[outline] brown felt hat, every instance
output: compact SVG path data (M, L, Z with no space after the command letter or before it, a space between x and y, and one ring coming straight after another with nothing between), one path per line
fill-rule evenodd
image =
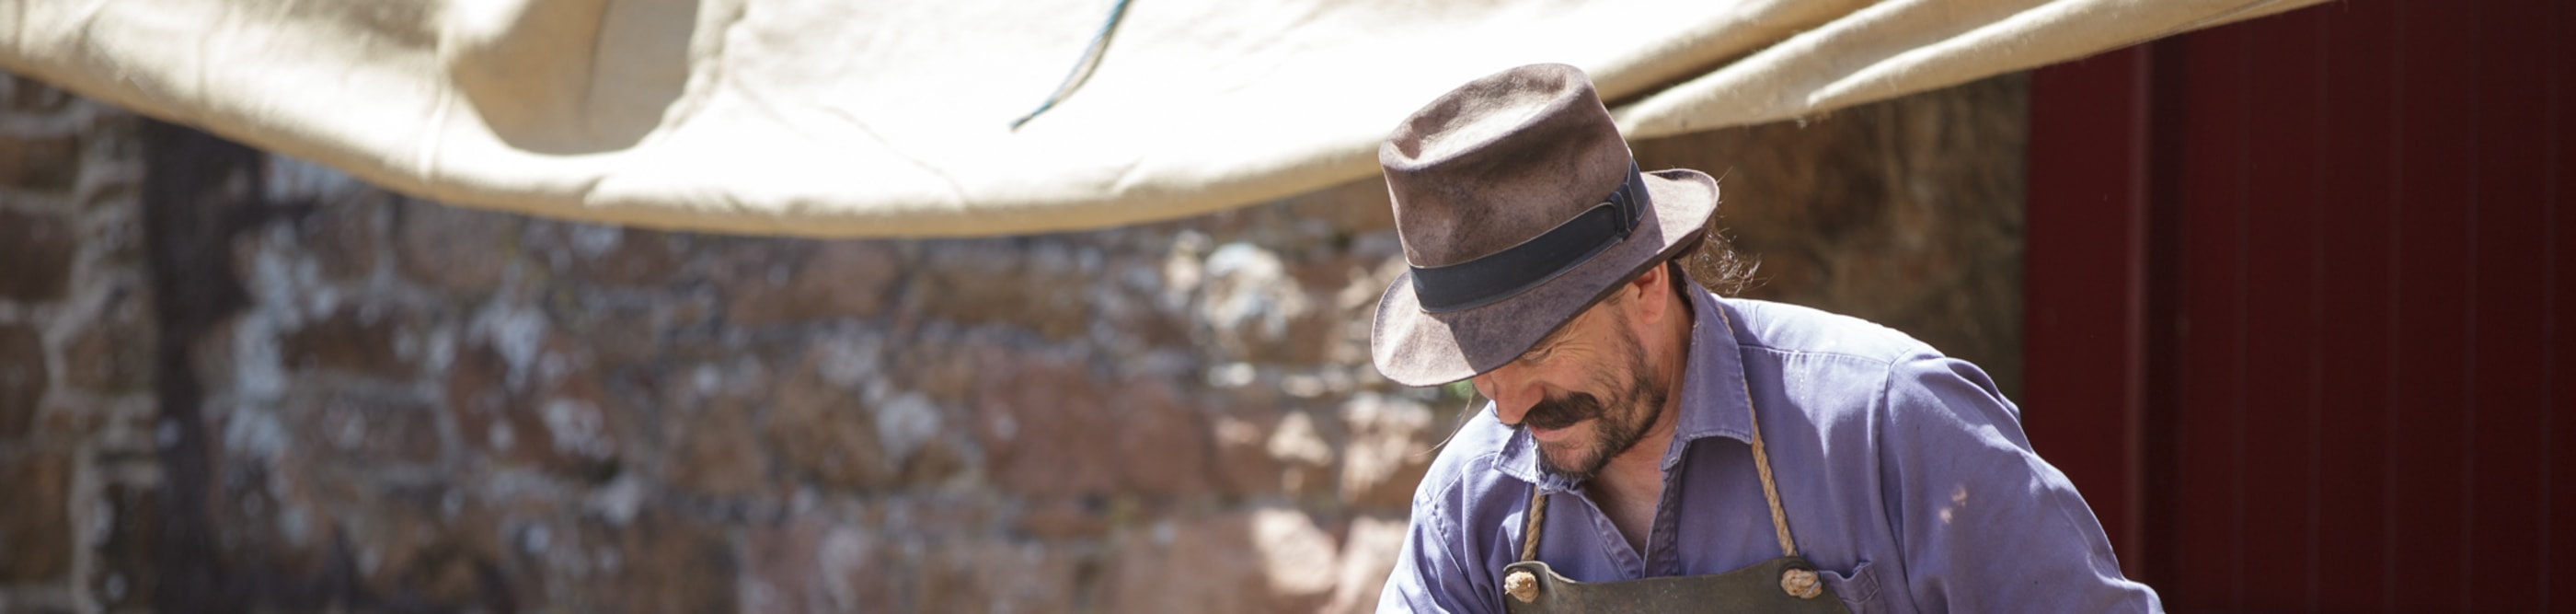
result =
M1617 286L1694 244L1719 205L1716 181L1692 169L1639 173L1626 144L1585 73L1572 66L1541 63L1482 77L1439 97L1400 124L1378 151L1408 267L1381 296L1372 332L1373 360L1382 374L1404 385L1431 386L1470 378L1510 362Z

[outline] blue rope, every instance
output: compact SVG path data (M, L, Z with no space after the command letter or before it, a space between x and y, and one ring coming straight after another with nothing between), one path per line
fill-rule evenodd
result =
M1128 6L1129 0L1117 0L1105 21L1088 46L1084 54L1068 73L1055 91L1035 110L1011 122L1011 129L1015 131L1024 124L1050 109L1083 83L1105 53L1105 47Z

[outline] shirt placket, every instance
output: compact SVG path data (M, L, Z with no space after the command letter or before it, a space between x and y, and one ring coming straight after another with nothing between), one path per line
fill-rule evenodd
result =
M1645 577L1680 575L1677 547L1679 490L1683 465L1676 465L1665 473L1663 487L1658 501L1646 544L1647 552L1643 554Z

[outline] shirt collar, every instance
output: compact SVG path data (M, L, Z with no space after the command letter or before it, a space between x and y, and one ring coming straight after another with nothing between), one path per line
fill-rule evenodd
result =
M1701 438L1720 436L1748 443L1752 440L1748 393L1735 321L1740 315L1707 291L1694 289L1689 295L1693 318L1690 343L1677 410L1679 414L1674 436L1662 459L1661 466L1668 473L1678 464L1689 444ZM1542 492L1557 492L1575 489L1581 485L1539 470L1537 445L1526 430L1515 430L1503 445L1498 469L1507 475L1535 484ZM1485 411L1493 411L1490 401Z

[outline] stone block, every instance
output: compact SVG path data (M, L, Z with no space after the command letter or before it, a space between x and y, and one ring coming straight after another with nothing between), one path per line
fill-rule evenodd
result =
M1416 401L1364 392L1345 402L1340 411L1350 439L1343 452L1340 481L1341 497L1345 504L1358 508L1399 511L1410 508L1411 496L1435 455L1434 447L1447 433L1435 430L1432 411Z
M1280 508L1264 508L1184 521L1127 536L1117 544L1104 575L1105 611L1148 613L1220 612L1251 613L1316 611L1332 597L1337 550L1333 537L1302 511Z
M930 555L920 571L917 589L919 612L955 612L978 611L1042 614L1068 614L1075 611L1078 594L1074 583L1082 563L1064 549L1041 542L981 541L948 545Z
M399 201L398 197L379 192L355 199L319 203L311 213L297 220L299 239L326 279L344 281L364 279L377 268L385 236L384 225L387 211Z
M1086 365L1072 360L1015 354L997 348L987 352L977 390L973 428L987 455L986 466L999 486L1009 493L1034 496L1063 496L1112 492L1120 487L1119 426L1109 397L1091 376Z
M66 294L80 237L70 221L58 215L0 209L0 263L8 263L0 268L0 299L24 301L48 301L62 299Z
M672 245L676 240L672 234L631 229L619 229L620 239L613 248L578 260L573 272L582 279L610 286L640 288L654 288L670 285L683 269L684 255Z
M1241 410L1209 416L1211 444L1218 487L1226 494L1237 497L1255 497L1279 494L1282 490L1282 478L1287 466L1268 452L1270 434L1281 418L1276 412L1259 412L1249 407Z
M1111 519L1108 506L1096 497L1052 497L1029 502L1013 521L1013 528L1021 534L1046 541L1101 537L1109 532Z
M399 350L404 337L412 335L413 323L405 321L409 313L371 306L346 305L319 319L305 322L301 328L284 333L279 340L279 355L282 363L299 371L327 370L363 374L394 380L406 379L415 374L419 367Z
M122 482L107 484L94 504L102 508L101 518L113 524L100 533L104 538L92 546L98 566L90 575L89 593L108 611L147 607L158 589L160 532L164 519L158 489L149 486Z
M138 285L120 286L111 292L94 320L74 335L63 350L64 383L77 388L114 393L143 391L153 383L158 339L158 323L152 320L149 292Z
M883 526L888 535L901 537L912 544L906 549L914 549L924 541L985 533L1007 524L1010 519L1002 517L1002 511L992 498L979 494L973 498L936 496L890 497L885 505L872 507L866 517L872 525Z
M769 275L741 276L728 280L728 318L739 325L758 326L839 318L870 318L884 312L902 270L900 256L882 241L838 240L820 242L784 279L773 279Z
M1332 440L1309 411L1293 410L1282 415L1263 443L1263 449L1282 469L1279 480L1282 491L1292 497L1331 492L1335 487L1332 469L1337 459L1337 449Z
M686 295L665 295L656 297L652 305L615 304L578 306L587 318L566 322L570 334L595 357L601 370L608 371L635 368L648 369L663 359L668 347L665 342L666 333L671 329L688 327L687 323L673 321L666 316L701 300L697 297Z
M900 484L906 487L930 487L940 485L974 467L974 458L959 439L963 436L939 436L927 440L903 463Z
M379 595L398 595L411 609L433 611L507 611L519 606L520 595L541 594L545 578L514 572L514 564L552 556L571 538L552 526L514 520L509 511L491 508L482 501L448 487L431 485L422 487L362 487L366 494L334 505L345 512L332 520L334 532L357 561L354 572L356 584Z
M683 268L684 255L672 245L676 238L673 234L612 226L566 222L547 222L532 225L525 238L527 252L542 260L560 276L611 287L634 288L654 288L670 285Z
M29 325L0 325L0 438L12 439L24 436L32 429L49 383L48 362L39 332Z
M901 605L896 576L904 565L897 552L862 528L835 524L811 518L799 518L780 525L756 525L747 530L740 600L740 611L815 614L898 610Z
M1097 264L1086 267L1082 251L1065 243L1027 239L980 239L928 242L910 287L912 308L923 316L965 324L1002 324L1026 328L1052 339L1072 339L1087 333L1092 320L1092 308L1086 294L1095 281Z
M801 368L779 383L762 432L786 469L805 481L839 489L866 489L887 485L896 475L876 427L875 413L861 403L854 391L834 384L819 372L820 353L808 357Z
M281 409L293 437L307 448L322 451L320 455L341 468L373 470L406 466L430 466L442 458L443 446L436 423L436 409L423 400L396 395L359 393L316 386L294 389Z
M1192 333L1196 326L1189 314L1173 305L1164 304L1172 294L1184 294L1159 285L1165 274L1159 262L1149 263L1140 258L1118 264L1122 277L1154 279L1153 285L1135 284L1103 291L1094 317L1114 331L1111 343L1117 346L1145 350L1160 348L1189 348L1193 342Z
M581 479L605 478L618 468L622 441L621 430L614 421L629 416L630 412L618 411L592 371L573 371L550 377L523 373L515 384L502 352L487 345L473 344L459 350L444 382L446 412L468 448L508 461L533 465L544 470ZM545 342L551 347L567 346L570 342L556 335Z
M74 545L69 502L72 467L69 458L61 453L39 451L0 456L0 484L8 484L8 514L0 514L0 585L52 583L61 580L70 570Z
M977 388L975 430L985 449L993 476L1007 491L1029 495L1061 496L1118 492L1160 496L1187 496L1210 492L1213 478L1209 465L1207 432L1198 410L1169 382L1141 378L1112 383L1098 380L1083 363L987 348L982 381Z
M486 294L497 288L504 270L517 253L520 217L502 213L461 208L408 200L396 211L394 235L397 260L403 275L440 290L470 295Z
M534 414L542 436L531 441L532 446L541 444L546 452L546 466L579 479L596 480L612 476L621 463L622 421L632 414L611 400L592 373L577 372L540 390L533 399L533 411L521 411L513 415Z
M246 421L262 426L209 425L219 433L229 428L238 444L211 458L210 496L204 509L214 542L243 561L254 562L279 577L311 577L330 572L337 563L334 543L340 516L366 514L374 511L350 504L359 485L352 477L364 471L330 464L325 455L310 452L274 413L250 410L233 413L229 420L237 424ZM272 432L243 436L243 432L255 430Z
M668 447L661 462L663 476L676 488L703 496L723 498L743 498L766 494L773 486L765 443L753 421L767 399L730 395L716 398L700 406L672 408L662 421L661 439Z
M1314 363L1324 359L1333 341L1340 314L1292 274L1290 266L1278 253L1250 243L1239 242L1222 245L1209 254L1204 265L1204 279L1195 319L1206 327L1220 359L1264 363ZM1338 282L1327 288L1338 290Z
M0 185L29 191L56 192L66 191L77 184L83 161L78 133L66 132L46 135L11 135L0 138Z
M460 350L451 365L445 381L445 407L462 438L475 448L487 453L508 454L516 447L518 426L507 419L517 405L519 394L508 386L507 366L497 349L478 345Z
M0 92L6 92L7 102L11 110L31 114L46 114L66 108L74 98L66 92L34 79L0 73Z
M1115 445L1128 491L1142 494L1166 496L1195 496L1210 490L1209 442L1200 412L1167 382L1139 379L1119 387L1112 403L1122 409L1114 420L1117 437Z
M1342 540L1331 599L1321 611L1328 614L1339 613L1362 614L1376 611L1378 599L1398 559L1407 536L1408 522L1405 515L1382 516L1360 516L1352 519Z
M960 336L938 335L923 335L908 342L902 360L890 361L886 364L891 380L903 386L920 392L930 399L947 403L970 403L978 392L979 374L986 366L982 361L995 352L1007 351L985 342Z
M1381 175L1366 178L1282 199L1279 204L1290 219L1323 221L1335 233L1344 235L1375 232L1393 229L1394 225L1390 193Z
M629 612L647 614L723 614L736 611L741 602L739 584L744 567L725 525L649 509L623 526L585 522L579 543L594 547L594 559L607 552L617 563L592 572L575 603L557 604L566 611Z

